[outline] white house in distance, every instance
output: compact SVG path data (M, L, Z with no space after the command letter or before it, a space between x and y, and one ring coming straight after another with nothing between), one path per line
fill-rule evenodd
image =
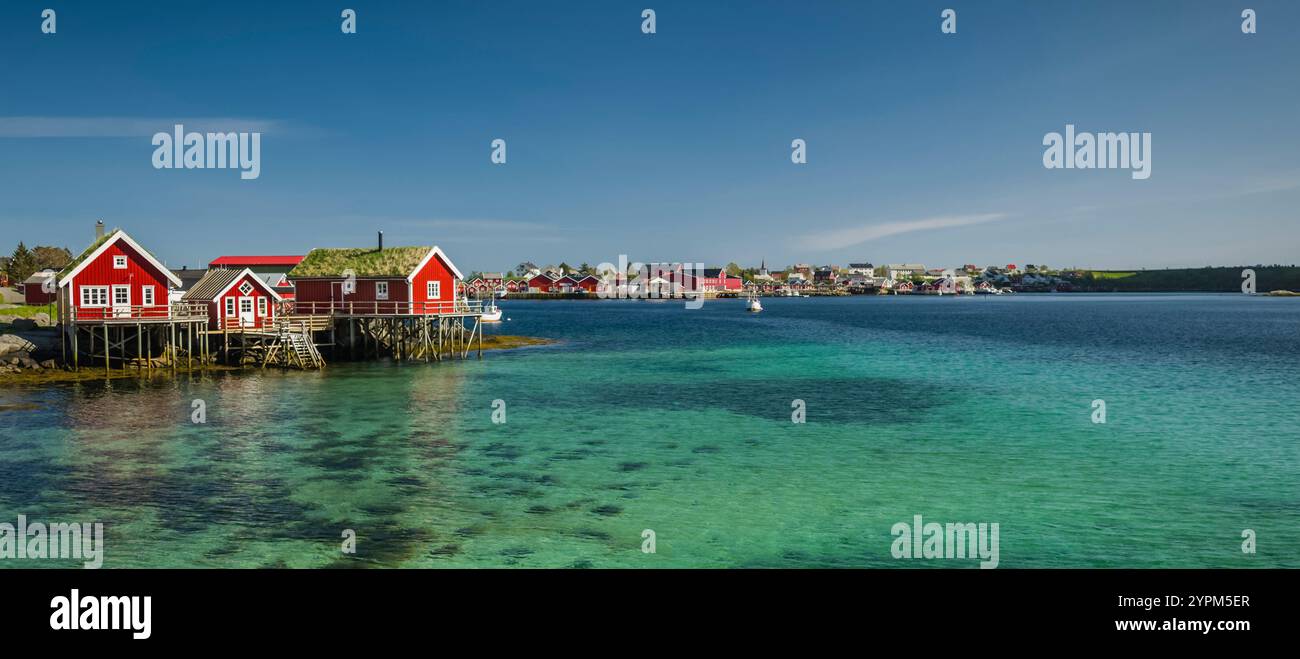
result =
M924 276L926 272L924 265L903 263L904 264L889 264L882 266L885 279L896 281L904 279L908 279L914 276Z

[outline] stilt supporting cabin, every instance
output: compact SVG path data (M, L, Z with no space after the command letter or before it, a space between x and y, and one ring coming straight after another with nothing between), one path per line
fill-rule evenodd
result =
M345 354L354 359L387 358L402 361L436 361L467 358L474 349L481 359L483 303L456 296L464 276L438 247L399 247L384 249L381 235L377 249L314 249L287 274L295 283L295 299L285 299L250 270L212 269L177 301L171 295L183 282L128 235L117 229L105 235L99 222L95 242L57 275L62 355L78 370L83 356L89 365L149 372L160 369L192 371L220 361L234 365L312 369L324 368L323 346L334 360Z
M132 368L141 372L163 369L192 371L211 362L198 338L206 329L208 323L206 310L177 303L166 309L169 315L160 316L158 307L148 307L150 316L141 316L138 310L116 309L121 317L88 319L72 316L61 318L60 327L61 348L66 360L69 355L74 370L79 370L81 358L85 357L90 365L102 365L106 370Z
M273 325L257 328L246 328L233 325L203 332L204 337L221 341L221 361L229 365L273 366L286 368L319 369L326 363L322 349L334 356L346 355L350 360L389 359L401 361L437 361L467 358L472 351L482 358L482 303L474 301L464 301L447 307L440 313L413 313L397 303L384 306L366 305L366 310L326 309L284 301Z

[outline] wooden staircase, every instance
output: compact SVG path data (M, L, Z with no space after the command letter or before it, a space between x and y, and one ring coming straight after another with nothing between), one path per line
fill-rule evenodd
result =
M312 339L313 324L302 322L295 323L292 318L277 318L274 325L275 339L267 350L263 359L262 366L275 365L306 370L316 370L325 367L325 361Z

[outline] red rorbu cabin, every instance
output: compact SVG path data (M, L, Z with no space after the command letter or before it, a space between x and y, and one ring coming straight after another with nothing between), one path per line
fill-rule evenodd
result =
M55 301L56 294L57 273L51 269L46 269L34 273L23 282L24 303L30 305L42 305Z
M528 288L531 292L546 293L552 292L556 285L556 278L552 277L549 273L540 273L527 280Z
M169 289L181 286L181 280L123 231L116 229L98 239L59 273L57 282L60 322L115 320L163 320L173 317L169 301Z
M288 274L296 289L295 314L320 314L335 312L363 315L373 314L430 315L456 311L457 291L463 275L439 247L383 247L382 238L377 249L351 248L319 248L311 250Z
M259 328L272 326L282 298L264 279L245 266L243 270L229 269L210 269L181 299L186 302L207 304L210 329Z

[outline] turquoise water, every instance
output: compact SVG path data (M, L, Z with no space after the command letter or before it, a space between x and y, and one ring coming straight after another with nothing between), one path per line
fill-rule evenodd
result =
M1010 297L770 299L762 315L745 314L741 301L712 301L694 312L677 303L506 301L500 333L556 337L557 345L487 353L482 361L438 364L334 363L323 373L275 372L3 390L0 405L35 404L0 413L0 520L104 521L107 567L356 566L441 567L975 567L974 561L896 560L890 554L891 527L920 513L927 521L1000 523L1000 567L1300 567L1300 301L1230 295L1023 295ZM0 566L67 566L76 561L0 561ZM190 423L193 399L206 401L207 423ZM339 551L344 528L357 534L356 554ZM1257 554L1241 552L1243 529L1257 533ZM1093 399L1106 401L1107 423L1092 423ZM806 424L791 422L793 399L806 402ZM644 529L655 531L656 553L641 552ZM493 424L493 400L505 401L505 424Z

